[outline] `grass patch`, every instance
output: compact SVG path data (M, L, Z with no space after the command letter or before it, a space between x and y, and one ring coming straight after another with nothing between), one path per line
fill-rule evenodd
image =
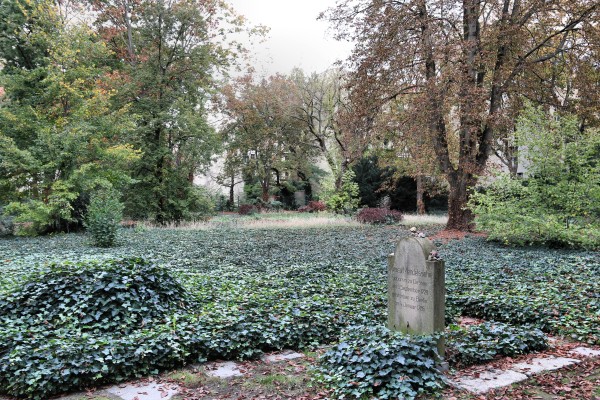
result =
M243 386L250 386L256 388L261 387L267 389L271 389L279 387L285 390L295 389L301 387L303 384L303 380L299 377L291 375L277 374L273 374L261 376L255 376L244 382Z
M165 379L175 381L179 384L183 385L188 388L195 388L200 386L204 384L208 378L204 374L193 371L185 370L181 370L177 371L173 371L168 373L164 376Z

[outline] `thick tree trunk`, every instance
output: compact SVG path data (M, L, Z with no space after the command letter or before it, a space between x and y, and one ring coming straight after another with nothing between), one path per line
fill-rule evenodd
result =
M233 207L234 203L234 193L235 181L235 177L236 176L232 175L229 187L229 202L232 207Z
M448 178L450 189L449 194L448 217L447 229L466 231L470 231L474 228L472 212L467 207L471 188L475 186L476 180L472 174L458 171L456 171L449 174Z
M423 199L424 194L423 175L420 174L416 176L417 192L417 213L420 215L424 215L426 212L425 205Z

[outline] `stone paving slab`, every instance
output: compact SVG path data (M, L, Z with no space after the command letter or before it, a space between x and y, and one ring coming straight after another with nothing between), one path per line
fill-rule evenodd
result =
M303 358L306 356L304 354L292 351L285 351L285 352L273 354L266 355L262 357L262 361L269 363L274 363L289 360L301 358Z
M580 359L561 357L546 357L542 358L534 358L527 362L514 364L507 371L497 370L492 370L488 372L481 373L478 378L465 377L454 380L448 380L451 385L460 389L464 389L476 394L482 394L492 389L506 386L526 380L529 376L543 372L550 371L558 369L581 362ZM570 352L581 357L591 357L600 356L600 351L584 347L577 347Z
M464 377L450 383L454 386L460 389L464 389L477 394L482 394L488 392L489 390L506 386L528 379L527 375L511 370L506 371L498 370L492 370L490 371L481 373L478 378L472 378Z
M514 364L511 369L518 372L523 373L529 376L535 374L546 371L556 370L580 362L580 360L571 358L558 357L554 358L533 358L530 362Z
M178 393L177 385L171 384L145 383L143 384L138 384L116 385L103 390L106 392L114 395L124 400L168 400L176 394Z
M600 350L591 349L586 347L577 347L570 352L572 353L580 356L589 357L593 357L600 356Z
M244 374L240 369L238 364L234 362L229 361L227 362L220 362L212 364L207 365L206 374L210 376L221 378L228 378L238 376L243 376Z

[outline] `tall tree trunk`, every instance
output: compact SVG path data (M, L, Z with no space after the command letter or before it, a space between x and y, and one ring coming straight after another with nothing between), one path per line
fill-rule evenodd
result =
M127 32L127 46L129 61L133 66L136 60L132 34L131 16L131 12L129 2L129 0L123 0L124 12L124 18L126 26Z
M236 176L232 175L229 187L229 202L231 206L232 208L234 204L234 193L235 181L235 177Z
M467 207L470 194L470 189L476 184L476 179L473 174L461 171L455 171L447 175L450 188L449 192L448 221L446 229L469 231L474 228L473 219L473 214Z
M269 185L267 182L263 181L261 182L262 192L262 199L264 202L268 202L269 200Z
M342 186L342 181L344 174L346 171L348 167L348 159L345 157L342 161L336 177L335 184L335 191L338 192L341 190Z
M417 213L420 215L424 215L426 212L425 205L423 200L424 190L423 179L423 175L419 174L416 176L417 192Z
M160 148L163 137L162 132L162 128L160 125L155 128L154 135L154 141L160 153L157 158L154 172L154 176L156 184L153 190L155 194L156 203L157 207L156 211L155 220L158 224L164 224L167 219L167 201L164 184L164 179L165 157Z
M266 174L265 175L264 179L261 180L262 195L262 199L264 202L268 202L269 200L270 178L271 176L271 168L269 168L265 167Z

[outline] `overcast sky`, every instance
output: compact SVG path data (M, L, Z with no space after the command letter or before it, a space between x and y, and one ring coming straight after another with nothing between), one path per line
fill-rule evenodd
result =
M321 72L327 69L338 59L345 59L349 54L352 46L348 43L335 41L332 37L332 33L328 31L329 25L327 21L316 20L319 13L334 5L336 0L229 0L236 10L247 18L250 24L259 24L267 26L271 29L265 42L251 47L250 49L254 56L253 64L258 74L270 75L277 72L285 74L289 73L291 69L297 66L308 72Z

